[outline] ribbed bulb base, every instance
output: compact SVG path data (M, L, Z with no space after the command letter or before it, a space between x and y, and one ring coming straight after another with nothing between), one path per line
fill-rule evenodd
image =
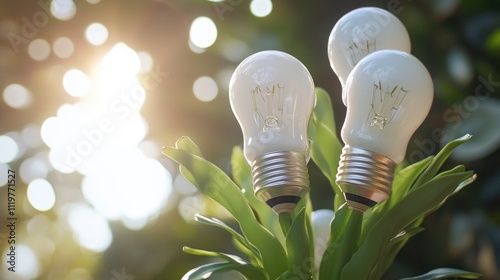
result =
M340 159L336 182L343 192L347 204L351 209L364 212L373 206L387 199L390 195L396 163L386 156L363 149L352 147L346 145L343 149Z
M292 212L297 204L303 196L309 192L309 178L306 159L304 155L300 153L291 151L278 151L264 154L256 158L251 164L253 186L256 197L265 202L278 214Z

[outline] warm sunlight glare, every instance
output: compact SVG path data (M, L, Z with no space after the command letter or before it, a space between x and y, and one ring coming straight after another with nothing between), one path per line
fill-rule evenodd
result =
M105 218L100 215L95 210L84 204L79 204L71 207L67 219L70 226L73 231L75 240L83 247L96 252L103 252L111 245L113 237L112 232Z
M137 148L130 148L114 155L114 159L109 161L107 165L103 166L86 176L82 184L82 189L84 196L97 210L101 214L105 217L111 220L120 220L128 227L132 229L138 229L143 227L149 219L155 217L164 205L171 191L171 174L156 160L145 157Z
M100 65L99 74L101 89L106 94L124 84L128 84L128 81L135 78L141 68L141 60L137 52L129 47L125 44L121 42L115 45L103 58Z

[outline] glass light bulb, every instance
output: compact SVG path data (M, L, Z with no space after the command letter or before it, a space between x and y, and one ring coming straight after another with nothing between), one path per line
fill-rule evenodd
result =
M309 189L309 182L306 164L309 156L309 141L307 137L307 125L315 103L314 84L311 76L306 67L298 60L289 54L278 51L261 51L250 56L240 63L231 77L229 88L230 102L233 111L242 129L244 141L244 155L252 167L252 172L255 195L264 201L278 213L292 211L298 201Z
M405 51L410 53L411 49L410 39L406 29L400 20L388 11L374 7L363 7L351 11L340 18L331 31L328 43L328 56L330 61L330 65L339 79L343 88L342 99L344 104L347 106L346 92L344 88L346 79L353 68L363 57L377 50L388 49L393 49Z
M357 64L348 77L346 84L348 103L346 118L341 132L341 136L345 144L341 157L337 177L337 182L344 193L347 203L352 209L363 211L389 197L395 165L403 160L410 138L426 117L430 109L433 98L433 85L431 77L424 65L412 55L402 51L394 50L381 50L368 55Z

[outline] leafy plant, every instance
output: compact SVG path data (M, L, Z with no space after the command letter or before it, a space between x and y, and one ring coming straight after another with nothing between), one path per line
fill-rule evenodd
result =
M317 103L311 118L308 131L311 142L311 158L329 181L336 195L333 205L336 214L330 225L330 236L318 270L314 265L314 231L311 223L312 201L307 197L302 200L293 215L293 221L288 231L283 234L278 216L268 206L253 195L250 167L245 160L241 147L234 147L231 158L232 179L215 165L204 158L199 148L187 137L180 138L174 147L163 148L163 154L179 164L181 174L205 195L211 198L228 210L239 226L236 230L218 219L196 215L195 220L202 224L219 228L229 233L235 246L242 252L241 256L184 247L185 253L219 259L221 260L194 268L185 274L183 280L208 279L213 273L236 271L248 279L379 279L391 265L396 255L411 237L421 232L423 219L442 205L452 195L475 179L474 173L461 165L449 170L440 171L444 162L456 147L471 138L469 134L448 143L437 155L407 166L400 166L394 180L392 193L389 199L362 213L350 209L345 205L342 193L335 183L338 161L342 146L336 135L330 97L324 90L316 88ZM450 268L440 268L423 275L407 279L442 279L448 277L458 277L477 280L481 274Z

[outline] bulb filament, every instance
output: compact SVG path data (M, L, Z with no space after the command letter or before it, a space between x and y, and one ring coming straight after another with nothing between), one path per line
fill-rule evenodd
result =
M277 83L269 86L257 86L251 91L254 109L254 117L256 122L264 131L270 129L278 129L281 124L283 116L283 112L285 89L285 84L281 85Z
M378 84L374 84L372 96L372 101L370 104L370 113L369 111L367 122L369 122L370 126L374 126L383 129L389 123L390 123L402 102L409 90L405 90L403 87L397 86L385 86L384 88L380 80L379 80Z
M376 50L376 41L374 40L366 40L363 42L358 42L358 44L355 42L347 46L349 54L349 56L351 60L351 66L353 67L364 57L370 53Z

